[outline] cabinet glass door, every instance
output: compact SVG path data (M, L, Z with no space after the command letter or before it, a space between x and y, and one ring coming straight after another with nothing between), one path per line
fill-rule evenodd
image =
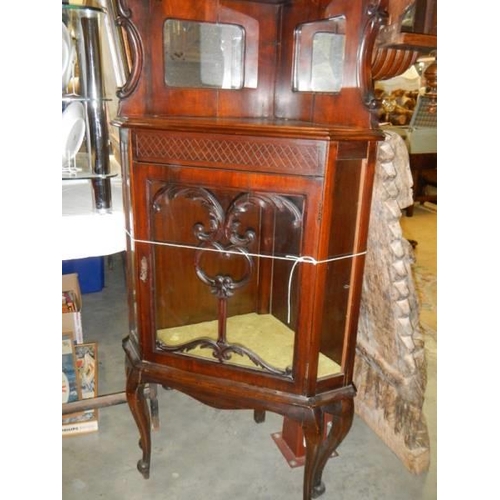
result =
M156 315L156 346L159 350L291 377L297 319L299 269L294 270L295 256L299 256L303 237L304 197L264 192L243 192L231 189L201 187L159 182L153 185L152 208L152 232L154 244Z

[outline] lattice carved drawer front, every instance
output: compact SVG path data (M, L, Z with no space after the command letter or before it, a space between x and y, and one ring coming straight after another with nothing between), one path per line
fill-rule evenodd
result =
M289 175L323 175L327 142L315 140L271 138L266 138L247 136L234 137L225 135L159 132L146 132L135 133L134 140L134 156L136 161L155 162L218 168L228 168L242 170L262 171L274 173L285 173Z

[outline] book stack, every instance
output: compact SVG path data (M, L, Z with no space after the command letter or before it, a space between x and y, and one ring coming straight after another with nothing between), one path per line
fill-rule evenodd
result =
M77 343L74 331L63 331L62 336L62 405L81 400L90 399L97 396L98 368L97 343ZM98 431L98 409L92 409L63 415L62 420L62 436L68 436ZM79 310L79 301L76 293L72 290L62 290L62 313L73 313Z
M62 292L62 313L77 312L77 304L76 295L73 290L66 290Z

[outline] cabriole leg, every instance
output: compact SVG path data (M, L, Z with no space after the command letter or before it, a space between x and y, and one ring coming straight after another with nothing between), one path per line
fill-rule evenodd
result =
M316 488L322 485L322 474L325 466L332 454L342 442L348 433L352 424L354 413L354 406L352 398L345 398L324 409L326 412L332 415L331 428L327 436L326 440L322 443L321 450L313 480L313 487ZM315 497L313 491L313 499Z
M140 435L139 445L142 450L142 458L138 462L137 467L145 479L149 478L151 451L151 427L150 416L147 402L147 398L145 394L145 384L140 382L140 371L128 365L126 370L127 374L126 392L127 400L130 409L139 431Z
M303 420L302 425L304 436L306 443L306 452L304 470L303 495L303 500L310 500L319 496L325 491L325 487L321 482L321 474L316 473L319 463L321 448L323 437L323 428L324 424L323 413L321 409L315 408L310 411ZM316 478L319 478L319 483L316 482Z
M152 425L152 429L156 431L160 428L159 417L159 412L158 397L157 384L149 383L147 389L147 397L149 398L150 412Z
M328 460L346 436L350 429L352 424L354 413L354 404L352 398L345 398L330 405L324 409L316 409L311 412L313 416L307 419L303 422L303 429L306 442L306 454L304 478L304 500L308 500L318 497L323 494L325 490L325 486L322 480L322 476L324 468ZM332 415L331 429L324 440L324 412Z

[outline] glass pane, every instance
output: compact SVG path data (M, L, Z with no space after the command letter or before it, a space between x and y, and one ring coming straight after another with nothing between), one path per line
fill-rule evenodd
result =
M165 57L165 84L175 87L203 87L227 89L238 89L243 87L244 65L244 31L240 26L228 24L216 24L203 22L175 20L169 19L164 22L163 40Z
M302 245L304 200L302 196L287 196L275 193L245 192L229 189L193 187L173 184L163 185L159 182L152 185L154 210L152 228L154 245L157 342L157 350L204 358L209 361L240 366L273 374L291 376L296 329L296 313L299 297L300 265L294 270L293 256L298 256Z
M328 33L316 33L313 38L311 89L313 91L340 91L342 82L343 52L344 36Z
M297 91L339 92L342 86L345 38L345 17L340 17L321 21L302 24L297 29L295 35L295 51L293 88Z

